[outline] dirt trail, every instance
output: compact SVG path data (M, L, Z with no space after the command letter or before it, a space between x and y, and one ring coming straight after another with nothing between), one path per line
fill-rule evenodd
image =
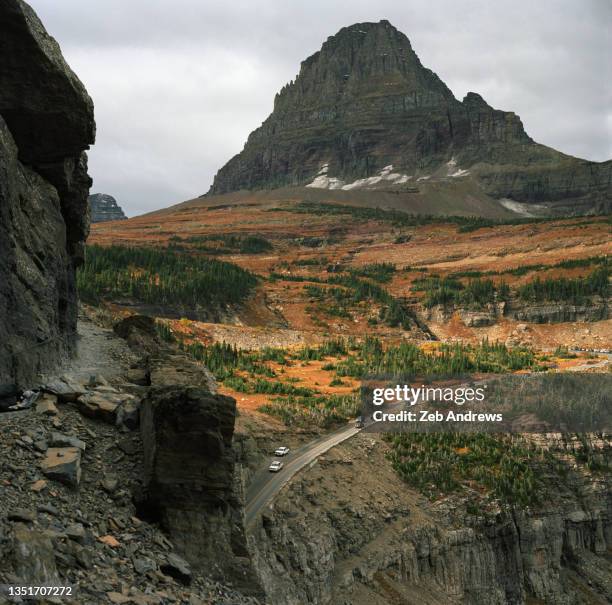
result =
M133 354L128 347L125 341L119 337L111 330L100 327L81 314L78 321L77 351L75 357L66 361L60 368L53 372L54 376L67 374L81 381L87 381L91 375L101 375L110 380L121 376L135 359Z

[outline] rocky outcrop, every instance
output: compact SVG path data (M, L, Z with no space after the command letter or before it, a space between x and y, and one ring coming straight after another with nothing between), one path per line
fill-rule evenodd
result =
M598 298L587 304L572 304L562 303L522 304L518 302L513 302L508 308L507 315L517 320L532 323L588 322L595 322L608 319L610 306L609 301Z
M437 305L421 312L426 321L445 323L451 320L452 316L456 312L464 325L468 327L480 327L493 325L505 317L522 322L541 324L546 323L582 322L595 322L608 319L610 315L610 300L599 297L593 297L589 301L582 304L575 304L559 302L526 303L516 298L506 301L485 305L480 308L464 308L451 305Z
M422 65L407 37L385 20L378 23L360 23L342 29L323 44L321 50L302 62L299 75L276 95L273 112L258 129L251 133L242 152L233 158L218 172L209 193L216 194L246 189L268 189L283 186L307 186L320 188L353 190L360 187L383 186L400 191L423 185L430 180L449 183L457 179L471 179L476 190L483 188L491 197L544 205L546 211L575 213L609 211L612 206L612 162L597 163L576 159L534 142L526 133L518 115L492 108L477 93L469 93L459 102L437 75Z
M87 159L84 152L94 140L95 132L92 102L81 83L65 62L58 45L47 33L32 9L20 0L5 0L0 7L0 383L25 383L39 371L58 361L72 347L76 334L77 300L75 284L75 268L81 261L89 226L87 195L91 181L87 173Z
M99 347L104 341L119 340L112 332L87 330L81 324L79 350L95 348L99 356L94 360L79 358L73 364L74 372L62 378L52 376L42 389L27 396L28 402L17 411L0 414L0 562L0 586L74 586L76 591L66 602L156 605L175 603L234 605L256 605L259 601L211 578L216 571L217 551L211 559L198 561L197 567L189 565L178 551L179 547L158 525L146 522L144 511L136 508L133 495L142 493L144 460L143 445L138 430L138 416L116 414L115 422L84 410L81 399L91 402L117 398L123 400L120 409L126 411L146 393L146 388L125 382L132 356L117 356ZM219 413L219 435L225 448L233 427L234 409L230 404L225 415ZM210 465L206 478L213 479L219 460L216 451L210 451L210 460L195 458L189 461L190 471L195 471L197 464ZM217 486L222 494L231 493L231 479L224 476L231 462L218 466L219 481ZM98 370L107 366L101 359L110 354L117 365L110 383ZM207 541L219 540L219 554L226 553L221 534L203 536ZM204 493L210 497L215 488L206 483ZM81 363L88 369L81 383ZM198 491L192 495L191 502L197 504ZM115 342L115 350L122 349L123 342ZM199 488L192 483L179 489ZM209 434L216 433L212 423L208 428ZM216 518L213 510L209 530ZM160 448L158 454L169 454Z
M108 194L97 193L89 196L88 200L90 209L91 219L91 223L105 222L119 220L126 220L127 218L122 209L117 203L116 199Z
M425 321L433 321L437 323L448 323L456 312L464 325L468 327L480 327L493 325L503 316L505 308L505 303L494 303L485 305L479 308L468 308L456 307L452 304L446 305L434 305L433 307L422 309L421 314Z
M235 399L217 394L216 382L208 369L167 343L162 342L157 334L155 320L147 316L133 315L115 323L114 330L141 359L127 373L136 376L139 384L149 387L137 412L144 454L143 487L135 495L140 515L160 524L195 571L232 583L246 595L262 595L261 588L251 565L244 525L244 489L240 468L244 457L243 438L234 444L234 429L237 412Z
M445 529L433 526L413 530L406 528L393 539L368 552L367 558L349 557L347 566L342 551L346 549L338 518L321 518L316 530L290 518L273 515L266 517L257 539L263 550L257 560L271 605L302 605L306 603L328 604L341 602L357 594L378 594L381 602L425 602L438 605L466 603L473 605L517 605L532 602L561 605L597 602L596 595L606 594L610 587L603 562L610 537L610 510L579 510L540 515L520 513L472 527ZM389 595L402 596L406 601L393 600ZM338 575L338 568L344 568L344 573ZM574 572L581 581L573 580Z
M213 394L203 388L174 385L152 389L141 408L141 432L144 450L144 492L140 508L161 524L171 537L180 553L196 568L218 578L230 579L246 592L258 592L258 583L252 575L243 524L243 502L237 497L234 470L235 455L232 445L237 402L231 397Z

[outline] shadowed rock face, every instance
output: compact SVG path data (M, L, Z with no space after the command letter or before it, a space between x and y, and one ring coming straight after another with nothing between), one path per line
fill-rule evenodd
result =
M27 383L39 371L51 366L71 347L76 327L75 267L81 260L89 226L87 196L91 181L87 173L87 159L84 152L95 139L93 104L81 83L65 62L58 45L48 34L32 9L20 0L4 0L0 5L0 382Z
M552 211L588 212L610 210L612 198L612 162L595 163L573 158L534 142L526 133L519 117L512 113L493 109L477 93L470 93L460 102L437 75L422 65L407 37L386 21L381 22L356 24L343 29L324 43L322 49L303 62L298 77L276 95L273 112L262 125L250 135L242 152L230 160L217 174L210 192L216 194L245 189L256 189L310 184L326 165L325 176L349 184L356 180L375 176L392 164L394 173L410 176L412 185L421 176L450 179L464 175L463 170L492 197L535 203L551 203Z
M257 592L259 588L250 565L243 525L243 506L234 476L235 454L232 445L237 404L233 398L211 393L207 388L173 385L152 387L141 408L141 433L144 451L144 492L141 502L141 511L160 523L171 537L180 553L197 569L204 569L208 575L232 580L235 585L248 592Z

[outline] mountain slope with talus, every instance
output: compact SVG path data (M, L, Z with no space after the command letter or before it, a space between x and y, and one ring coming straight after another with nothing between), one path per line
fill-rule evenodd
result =
M243 150L218 171L209 194L221 194L241 190L272 189L289 186L334 191L353 191L361 189L385 189L408 195L430 186L431 182L444 183L452 190L458 180L468 180L475 195L484 195L529 213L544 214L609 212L612 206L612 161L597 163L575 158L532 141L517 114L494 109L479 95L470 91L460 102L436 74L422 65L406 36L386 21L350 25L328 39L319 51L302 62L299 75L276 95L273 113L249 137Z

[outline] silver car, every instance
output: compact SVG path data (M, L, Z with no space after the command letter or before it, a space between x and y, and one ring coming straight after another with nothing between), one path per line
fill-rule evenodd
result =
M286 456L290 451L289 447L283 446L278 448L277 448L274 453L275 456Z
M270 464L269 468L269 472L278 472L284 467L283 462L275 460Z

